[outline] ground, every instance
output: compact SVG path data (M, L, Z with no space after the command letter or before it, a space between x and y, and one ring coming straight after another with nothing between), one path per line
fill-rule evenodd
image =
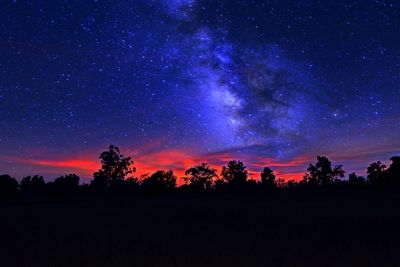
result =
M88 196L69 199L0 200L0 266L144 266L148 267L189 266L227 266L231 267L264 266L399 266L400 232L400 194L382 192L310 193L279 192L260 194L193 195L141 196L98 198Z

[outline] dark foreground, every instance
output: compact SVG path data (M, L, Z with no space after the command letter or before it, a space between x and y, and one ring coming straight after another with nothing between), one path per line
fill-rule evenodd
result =
M0 201L0 266L147 266L151 267L190 266L328 266L400 266L400 194L368 192L350 193L281 193L265 195L210 195L142 196L105 199L93 198L65 200Z

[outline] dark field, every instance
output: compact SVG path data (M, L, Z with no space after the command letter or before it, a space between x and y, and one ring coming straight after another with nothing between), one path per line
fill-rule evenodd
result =
M0 229L0 266L208 266L388 266L400 266L400 196L392 193L361 192L355 193L277 193L262 195L210 195L138 196L102 199L89 197L69 200L2 201L0 205L1 212Z

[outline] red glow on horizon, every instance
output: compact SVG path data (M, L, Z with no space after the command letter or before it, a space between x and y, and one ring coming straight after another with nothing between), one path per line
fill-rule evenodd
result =
M97 161L90 159L75 159L53 160L36 160L14 159L15 162L22 163L32 165L52 167L53 168L61 169L61 168L67 172L74 172L79 175L88 176L86 175L91 175L100 168L101 165L99 161Z
M40 165L56 167L60 167L69 168L85 171L86 171L91 174L99 169L101 165L100 162L87 159L88 160L70 159L72 160L68 160L52 161L46 160L32 161L33 164Z
M139 177L140 175L151 174L158 170L172 170L178 178L178 185L183 184L183 178L186 170L194 165L206 162L213 168L217 169L219 175L223 165L232 160L240 160L244 162L247 168L250 178L255 180L259 180L261 168L268 166L273 169L277 177L286 180L298 180L302 178L305 173L297 171L303 169L306 164L310 159L306 156L301 156L288 161L281 161L271 158L259 158L241 157L227 152L204 155L195 155L182 150L174 149L153 152L147 150L144 154L140 149L134 151L133 159L136 169L135 176ZM101 166L99 159L87 156L87 154L71 159L47 160L17 159L13 159L15 162L37 166L44 166L56 169L60 172L70 173L73 172L85 178L91 177Z

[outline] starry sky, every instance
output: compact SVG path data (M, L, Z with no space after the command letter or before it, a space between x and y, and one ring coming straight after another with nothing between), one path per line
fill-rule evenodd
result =
M253 177L265 166L271 166L282 179L298 179L317 155L326 155L335 163L344 165L345 170L364 174L368 164L376 160L387 160L400 152L400 3L396 1L345 0L341 1L237 0L165 0L29 1L16 0L0 2L0 172L12 174L18 178L30 174L40 174L50 181L57 175L74 172L88 179L99 166L98 155L111 144L119 146L123 154L133 156L139 175L161 169L172 169L179 177L191 165L206 161L213 166L220 166L232 159L244 161Z

